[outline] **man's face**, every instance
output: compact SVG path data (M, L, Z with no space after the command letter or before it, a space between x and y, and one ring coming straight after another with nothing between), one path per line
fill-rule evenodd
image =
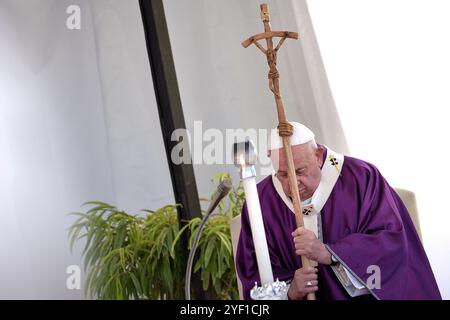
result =
M296 178L301 200L309 199L313 194L319 185L321 177L321 168L323 160L322 160L324 149L319 146L316 150L312 144L295 145L292 148L294 167L296 171ZM286 196L291 197L287 171L287 163L284 148L277 150L272 151L274 152L278 152L279 164L278 170L276 174L277 177L281 183Z

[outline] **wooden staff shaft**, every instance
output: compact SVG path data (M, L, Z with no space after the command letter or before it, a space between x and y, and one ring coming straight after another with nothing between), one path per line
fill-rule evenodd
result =
M294 163L293 160L292 150L289 136L283 136L282 138L288 170L288 179L293 201L294 211L297 227L303 227L304 225L301 203L298 187ZM277 108L279 124L287 121L286 115L279 88L279 77L272 78L273 92ZM266 4L260 5L261 11L261 17L264 24L265 32L271 32L271 30L268 9ZM275 57L267 55L270 71L278 73L276 66L276 61L270 61ZM267 50L269 53L273 51L273 41L271 36L270 38L266 38ZM311 267L310 260L303 256L301 256L302 267ZM315 300L315 294L310 292L307 296L307 300Z

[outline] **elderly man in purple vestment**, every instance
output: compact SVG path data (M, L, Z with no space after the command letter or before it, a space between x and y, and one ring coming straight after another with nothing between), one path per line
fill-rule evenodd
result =
M291 122L295 131L291 139L294 163L302 206L305 228L297 228L288 184L287 165L281 139L273 129L269 141L269 153L275 172L260 182L257 187L260 200L270 258L274 277L289 283L288 299L305 299L308 292L315 292L317 299L441 299L437 284L422 244L407 210L399 197L374 165L358 159L341 155L324 146L316 144L312 131L300 123ZM243 285L244 298L249 300L251 287L260 282L247 208L244 204L241 217L241 230L236 257L237 273ZM302 268L300 258L304 254L312 263L312 268Z

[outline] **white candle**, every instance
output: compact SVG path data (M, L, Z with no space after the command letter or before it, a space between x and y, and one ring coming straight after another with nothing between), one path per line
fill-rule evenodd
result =
M261 283L261 285L271 284L274 282L273 275L269 253L260 205L258 193L257 192L256 181L255 177L248 177L243 179L243 183L245 194L247 207L251 228L257 262Z

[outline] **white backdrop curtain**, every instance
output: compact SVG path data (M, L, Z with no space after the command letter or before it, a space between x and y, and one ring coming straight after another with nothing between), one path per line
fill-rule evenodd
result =
M90 199L110 202L133 213L142 208L154 209L174 201L157 112L139 8L137 1L121 1L1 0L0 5L0 222L0 298L70 299L83 297L83 290L67 290L66 285L66 268L70 265L82 265L78 251L71 255L68 248L67 229L73 219L67 216L69 212L80 210L80 205ZM66 29L66 8L73 3L81 7L81 30Z

